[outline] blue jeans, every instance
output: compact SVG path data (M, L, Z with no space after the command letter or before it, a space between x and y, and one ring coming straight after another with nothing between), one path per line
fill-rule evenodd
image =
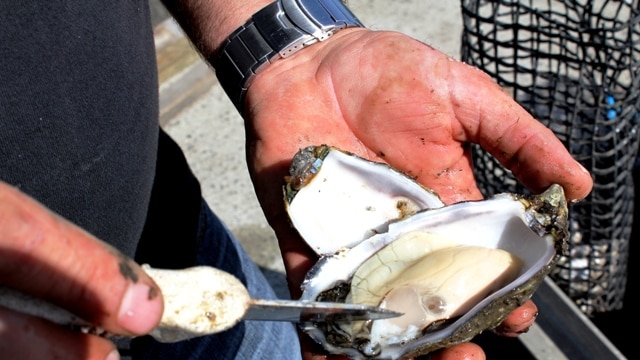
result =
M295 325L286 322L243 321L227 331L209 336L201 337L174 343L158 343L150 337L135 338L131 344L131 354L134 359L154 360L223 359L280 359L284 360L301 358L300 348ZM253 298L275 299L276 295L256 264L251 260L233 235L203 200L198 238L199 244L196 265L212 266L235 275L245 284Z

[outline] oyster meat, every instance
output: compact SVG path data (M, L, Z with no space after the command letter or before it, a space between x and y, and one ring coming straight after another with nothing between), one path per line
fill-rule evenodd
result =
M475 304L515 279L522 267L522 259L502 249L468 245L459 245L445 237L422 231L416 231L404 235L386 246L364 262L354 273L346 302L378 306L404 313L402 317L372 322L369 330L371 344L397 343L413 339L426 329L435 329L443 321L464 315ZM355 337L365 324L350 324L350 331Z
M435 193L419 185L406 175L383 164L374 163L329 146L322 145L301 150L295 157L285 190L285 201L292 223L306 242L319 254L319 260L308 273L302 287L302 300L350 302L383 307L402 312L403 316L393 319L347 323L302 323L301 328L329 352L348 355L352 358L399 359L425 354L440 348L469 340L481 332L498 326L511 311L529 299L565 250L567 234L567 206L562 188L555 184L540 195L501 194L485 200L463 202L444 206Z

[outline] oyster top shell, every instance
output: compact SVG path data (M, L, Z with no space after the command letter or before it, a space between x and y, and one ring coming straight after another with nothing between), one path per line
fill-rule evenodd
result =
M440 207L444 205L435 193L416 182L408 176L381 163L370 162L354 155L326 145L308 147L301 150L294 157L284 190L286 207L292 224L302 235L305 241L320 255L332 254L344 249L352 247L370 236L387 231L389 224L407 217L423 209Z

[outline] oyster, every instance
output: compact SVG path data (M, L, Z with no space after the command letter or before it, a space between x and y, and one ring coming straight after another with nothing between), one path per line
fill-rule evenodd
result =
M331 254L345 248L351 247L375 234L387 231L389 224L412 215L422 209L442 207L443 203L436 194L400 172L380 163L375 163L328 146L320 146L301 149L293 159L285 188L285 204L292 224L300 232L304 234L305 241L320 255ZM325 212L319 213L318 208L331 203L331 218L327 219ZM331 219L348 219L349 226L337 226Z
M567 206L562 188L555 184L539 195L500 194L486 200L462 202L444 206L435 193L419 185L406 175L383 164L374 163L325 145L303 149L296 155L285 190L285 200L292 223L301 235L320 256L303 283L301 300L352 302L384 307L406 313L401 318L351 323L302 323L301 328L329 352L344 354L354 358L398 359L425 354L440 348L469 340L481 332L498 326L511 311L529 299L565 250L567 234Z

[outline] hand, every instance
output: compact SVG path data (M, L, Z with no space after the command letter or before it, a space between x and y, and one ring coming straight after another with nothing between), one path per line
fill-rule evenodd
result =
M310 47L285 60L276 61L257 75L248 92L245 112L248 162L257 194L268 220L277 233L293 297L300 295L299 287L305 273L316 260L314 253L308 249L289 226L282 202L281 187L292 157L296 151L308 145L329 144L375 161L385 162L413 176L416 180L438 192L445 203L482 198L473 176L468 144L477 143L494 155L533 191L539 191L554 183L561 183L569 200L583 199L592 188L592 180L587 171L574 160L551 131L535 120L483 72L457 61L426 45L399 33L370 31L366 29L351 29L341 31L328 41ZM536 311L525 311L525 322L515 311L515 317L507 319L505 329L519 333L533 323ZM518 328L509 323L509 319L517 319ZM466 354L475 353L483 355L476 347Z
M0 284L45 299L66 309L113 334L128 335L142 335L153 329L160 320L163 309L163 301L159 288L134 262L67 221L57 216L32 199L12 187L0 182ZM0 307L0 353L10 359L36 359L53 358L76 359L106 359L107 355L115 351L114 344L104 338L65 329L57 325Z

